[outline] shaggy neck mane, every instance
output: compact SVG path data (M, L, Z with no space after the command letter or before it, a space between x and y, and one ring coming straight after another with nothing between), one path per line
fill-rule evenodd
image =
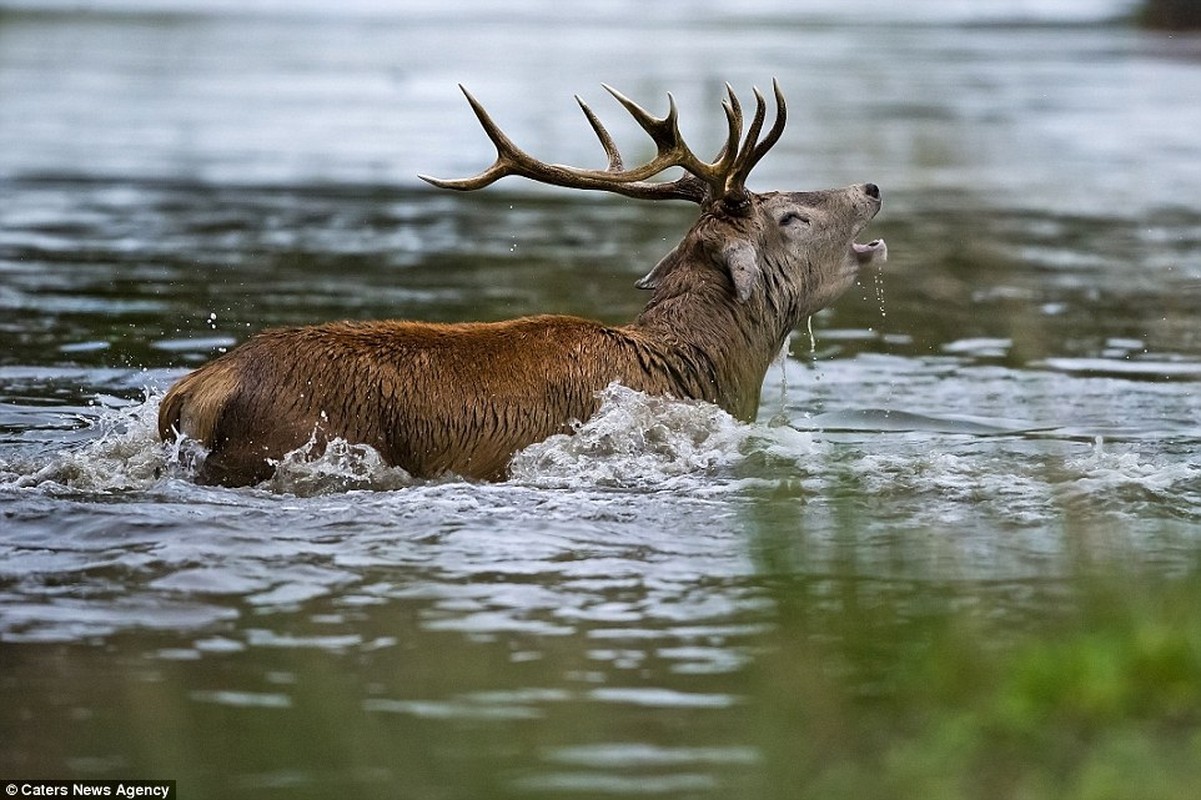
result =
M626 330L637 336L660 342L666 358L704 359L715 384L705 396L741 419L753 419L757 411L762 382L768 368L796 323L790 309L768 301L767 297L780 298L777 294L760 286L745 302L734 301L732 282L722 266L715 263L699 243L686 249L682 246L672 253L660 267L660 277L651 300Z

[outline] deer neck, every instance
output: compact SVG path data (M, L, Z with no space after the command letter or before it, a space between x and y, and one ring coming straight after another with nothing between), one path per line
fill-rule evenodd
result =
M714 402L739 419L751 421L757 413L762 384L768 368L796 323L788 309L768 302L762 290L742 303L735 299L729 280L708 264L699 267L682 265L663 278L651 301L627 329L658 350L670 369L684 371L701 367L708 373L701 382L703 391L700 395L683 391L685 395Z

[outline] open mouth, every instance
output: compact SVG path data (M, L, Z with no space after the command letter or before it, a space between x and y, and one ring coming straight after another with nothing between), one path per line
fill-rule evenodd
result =
M873 263L880 264L884 263L887 259L887 245L883 239L876 239L866 244L852 243L852 250L856 260L861 265L865 265Z

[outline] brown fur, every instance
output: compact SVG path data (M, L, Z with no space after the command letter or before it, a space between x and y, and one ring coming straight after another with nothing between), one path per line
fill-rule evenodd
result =
M588 418L597 408L596 393L613 381L647 393L711 401L744 421L756 417L762 381L770 363L797 322L828 304L851 285L862 261L851 248L853 238L879 209L878 189L869 184L822 192L749 194L749 207L730 215L717 204L706 211L677 247L639 284L654 294L635 322L619 328L568 316L536 316L495 323L347 322L266 331L181 379L163 398L158 427L162 439L186 434L209 449L198 478L205 483L246 486L271 476L275 460L316 436L318 446L333 437L373 446L387 462L420 477L449 473L490 480L503 478L513 452ZM802 226L788 215L801 213L807 222Z
M487 479L502 478L511 454L528 444L569 429L570 421L587 419L597 407L596 393L613 380L654 394L713 397L714 390L693 379L693 371L676 355L665 353L642 336L569 316L538 316L497 323L342 322L304 328L267 331L181 380L162 401L159 432L165 439L180 431L212 449L201 474L202 481L226 484L254 483L271 475L267 460L303 444L315 431L319 442L334 437L371 445L390 463L421 476L451 473Z

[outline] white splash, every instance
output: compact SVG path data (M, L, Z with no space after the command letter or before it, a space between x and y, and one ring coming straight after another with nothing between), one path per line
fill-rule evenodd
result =
M743 424L712 404L649 396L615 384L600 392L601 406L594 418L578 425L573 435L555 435L516 454L511 465L512 483L539 486L659 487L666 481L685 478L699 487L717 477L734 477L734 469L751 454L798 463L814 451L813 435L790 427ZM17 456L0 463L0 488L36 488L49 493L73 492L110 493L148 490L165 480L193 481L206 453L200 444L185 437L162 443L156 425L161 394L148 390L145 401L120 408L106 408L89 424L93 433L82 445L66 446L55 452ZM358 490L390 491L428 483L386 463L381 454L370 446L334 439L321 446L315 437L276 461L276 473L257 488L277 494L312 496Z
M186 443L162 445L157 434L157 414L161 396L147 388L146 401L119 408L106 408L93 420L85 421L96 434L79 447L67 447L49 456L20 457L0 465L0 475L4 486L15 488L40 487L50 492L69 490L105 493L146 488L167 472L169 463L184 464L190 457Z
M987 510L1020 524L1037 526L1058 518L1065 503L1073 507L1126 509L1160 501L1188 518L1201 517L1201 462L1163 462L1128 445L1111 448L1100 444L1049 469L1044 460L964 446L917 453L906 447L900 452L887 429L873 435L883 439L850 447L819 431L800 431L775 419L765 423L744 424L710 403L649 396L615 384L600 392L601 407L591 419L576 425L572 434L555 435L514 455L509 488L673 490L700 496L736 493L758 481L799 481L816 496L835 490L848 478L868 495L893 498L918 522L941 523ZM157 416L161 395L149 389L143 402L102 410L90 424L87 440L50 451L30 450L0 459L0 490L33 490L50 495L81 493L116 494L157 490L167 482L192 483L205 450L187 438L164 443L158 437ZM405 470L387 464L379 452L365 445L333 439L322 448L313 440L280 458L275 475L256 489L278 495L310 497L362 490L386 492L461 480L450 475L434 481L413 479Z
M1112 452L1106 449L1102 437L1098 436L1089 454L1067 460L1065 467L1071 478L1059 488L1065 499L1103 499L1134 492L1147 497L1170 497L1177 506L1192 497L1193 514L1201 515L1201 463L1160 463L1157 459L1145 457L1134 451Z
M538 485L584 485L655 488L678 478L707 479L730 475L748 453L758 451L795 460L804 458L814 450L813 436L790 428L743 424L713 404L646 395L615 383L600 392L601 408L587 421L576 426L573 434L555 435L516 454L510 466L513 479Z
M319 447L315 434L303 445L287 453L277 461L272 461L277 470L264 484L273 492L309 496L361 489L385 491L404 488L415 483L414 478L403 469L388 465L378 451L368 445L352 443L336 438Z

